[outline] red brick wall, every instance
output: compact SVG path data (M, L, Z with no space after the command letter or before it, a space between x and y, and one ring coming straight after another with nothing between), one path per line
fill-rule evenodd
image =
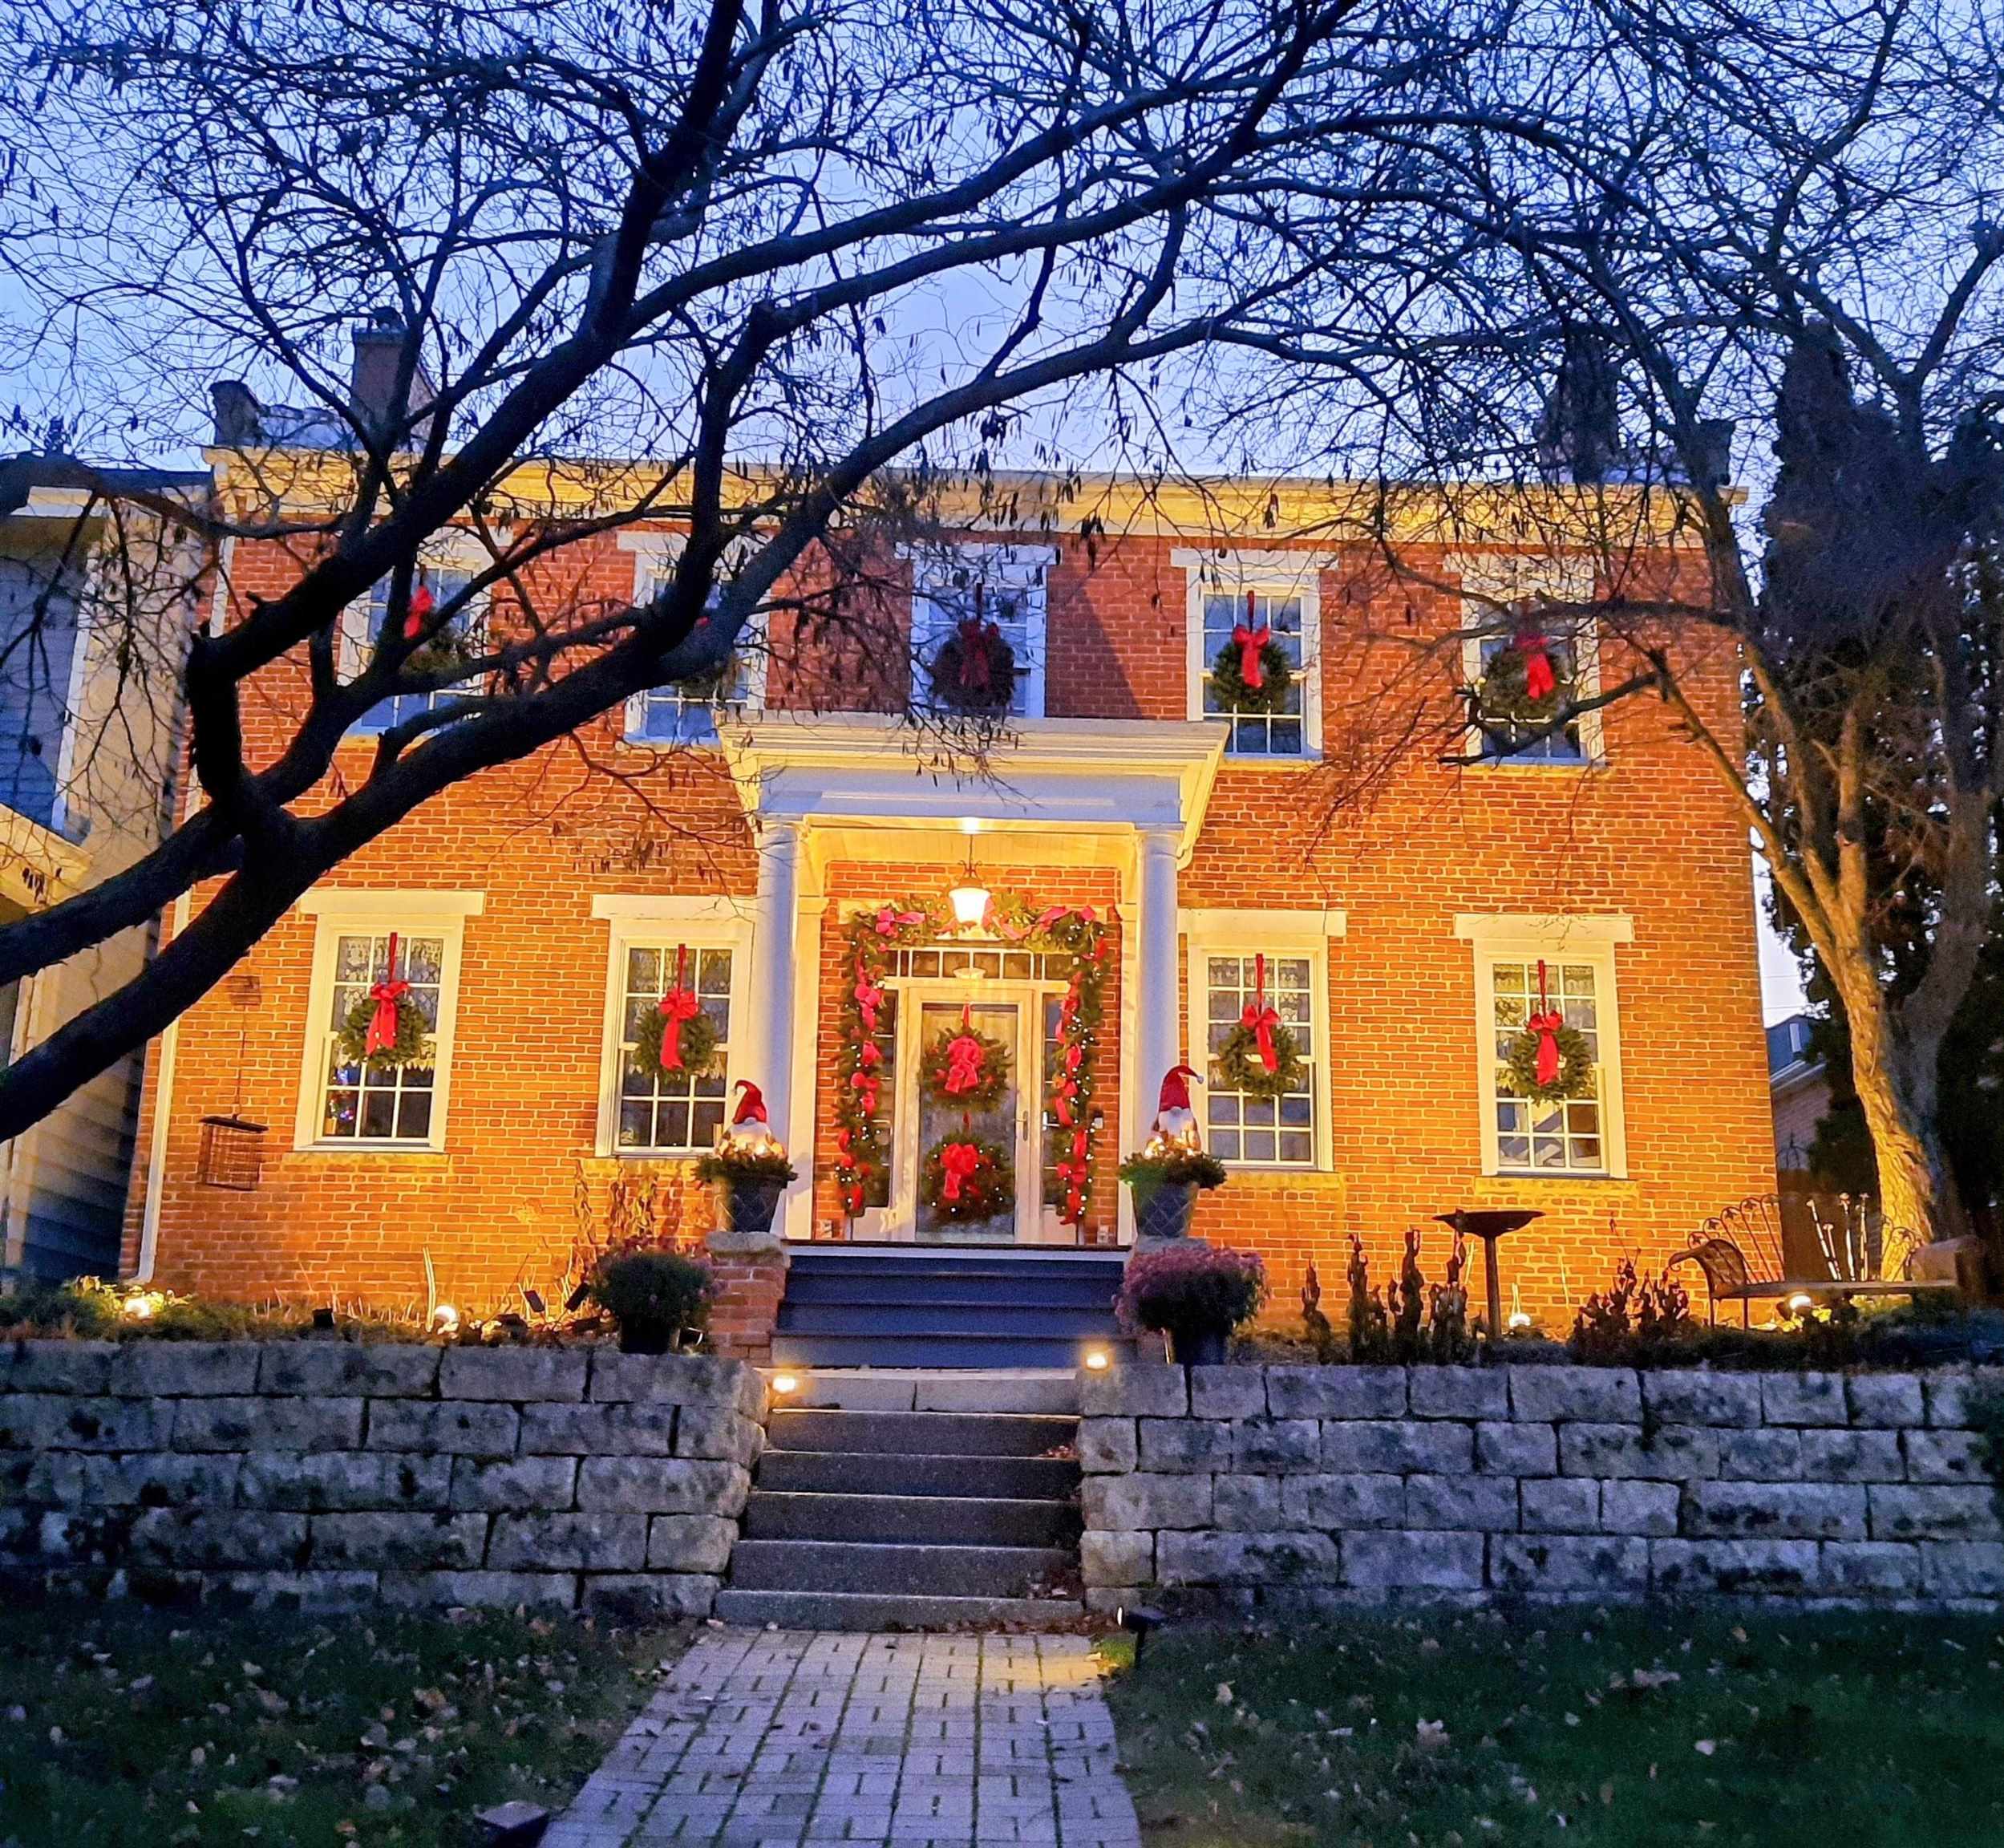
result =
M1773 1162L1746 833L1709 770L1652 700L1609 710L1604 769L1451 769L1424 752L1407 758L1369 804L1342 804L1337 770L1226 764L1180 896L1185 906L1343 909L1348 934L1329 946L1333 1173L1240 1174L1205 1203L1200 1230L1269 1254L1281 1317L1290 1319L1306 1262L1338 1298L1349 1234L1362 1234L1383 1276L1407 1227L1459 1204L1528 1204L1548 1217L1504 1246L1504 1275L1548 1318L1598 1285L1623 1251L1656 1262L1721 1203L1772 1187ZM752 893L756 853L718 760L691 752L645 770L606 722L583 738L450 792L339 872L337 884L480 890L485 910L467 923L446 1152L373 1155L292 1151L314 921L291 916L249 958L260 993L246 1011L219 990L182 1022L160 1210L158 1272L168 1284L226 1295L421 1299L427 1251L443 1295L478 1310L558 1272L571 1247L580 1179L601 1200L606 1165L593 1163L608 930L589 915L593 893ZM1621 1181L1482 1179L1472 950L1452 929L1458 912L1625 914L1635 937L1616 950L1630 1177ZM1048 708L1054 715L1180 719L1185 714L1184 573L1169 565L1168 540L1067 545L1051 586ZM1358 715L1445 695L1446 675L1415 679L1409 642L1455 621L1451 601L1358 573L1322 578L1323 724L1334 756ZM933 872L836 864L822 945L817 1157L831 1155L840 899L895 895ZM272 1125L265 1184L253 1194L220 1194L194 1179L199 1118L236 1099L241 1042L245 1112ZM1100 1102L1107 1112L1095 1222L1111 1209L1118 1109L1119 972L1110 985ZM578 596L625 597L632 558L609 548L567 572ZM233 563L238 597L281 589L294 567L275 548L244 547ZM1730 728L1736 703L1733 660L1724 654L1696 671L1711 716ZM1112 902L1107 875L1023 876L1038 898ZM274 746L297 691L278 676L250 719ZM769 695L783 704L825 670L779 651ZM681 1222L698 1231L707 1206L692 1189ZM149 1083L138 1149L144 1164L156 1088ZM835 1214L825 1178L816 1194L817 1224ZM144 1185L134 1188L129 1252L135 1256ZM1445 1234L1433 1228L1426 1261L1437 1275ZM361 775L368 746L358 744L341 768Z

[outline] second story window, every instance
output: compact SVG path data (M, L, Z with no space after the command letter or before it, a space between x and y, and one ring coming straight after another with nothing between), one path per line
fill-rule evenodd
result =
M403 618L408 630L419 634L431 626L439 610L450 611L445 624L409 657L409 671L430 674L477 659L487 650L488 604L484 594L466 597L477 573L470 569L424 565L414 573L411 597ZM352 728L358 732L381 732L466 695L472 683L391 696L374 705ZM383 638L391 618L391 584L387 578L372 589L359 625L371 649Z
M1299 595L1252 591L1242 594L1206 592L1203 605L1203 715L1229 719L1233 731L1227 748L1234 756L1296 756L1304 754L1306 687L1302 599ZM1225 673L1218 669L1221 661L1229 663Z
M667 745L713 744L718 738L719 718L723 714L757 710L763 702L763 653L748 625L724 671L708 679L666 683L638 694L628 702L625 735L630 742ZM662 563L642 561L636 594L637 602L651 602L667 589L670 569ZM705 607L715 610L721 598L721 587L713 587Z
M1469 710L1466 756L1497 764L1580 766L1597 763L1602 754L1602 728L1599 711L1576 711L1577 703L1596 697L1601 686L1598 642L1593 620L1577 609L1595 594L1592 562L1562 555L1476 554L1459 561L1463 596L1460 669Z
M914 550L912 637L913 707L952 716L1037 718L1044 715L1047 647L1047 581L1051 554L1047 548L970 545Z

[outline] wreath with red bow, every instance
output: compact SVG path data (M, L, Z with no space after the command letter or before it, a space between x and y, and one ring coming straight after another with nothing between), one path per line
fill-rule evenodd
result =
M1283 646L1273 638L1270 624L1259 623L1255 615L1257 593L1248 593L1246 619L1235 625L1231 636L1213 658L1210 677L1217 699L1229 711L1254 713L1276 712L1284 706L1292 686L1293 667Z
M393 934L389 940L387 975L355 1001L346 1016L338 1039L343 1063L387 1067L411 1066L422 1068L433 1063L432 1024L409 995L410 983L398 974L397 938Z
M687 980L687 954L686 946L678 948L674 982L657 1004L643 1014L637 1028L633 1063L636 1072L656 1071L699 1076L708 1075L714 1068L722 1036Z
M962 618L935 652L929 672L934 703L951 710L968 714L998 714L1007 709L1014 694L1016 659L1014 647L995 625L977 614Z
M964 1133L945 1136L929 1150L921 1165L920 1186L925 1203L937 1216L950 1221L980 1222L1011 1210L1014 1191L1012 1163L1000 1145L989 1139Z
M926 1049L922 1063L921 1081L929 1096L939 1103L966 1110L982 1109L1000 1101L1006 1093L1010 1078L1010 1054L1002 1042L970 1027L964 1016L959 1027L938 1034Z
M1524 1029L1511 1042L1504 1060L1512 1091L1538 1103L1550 1103L1592 1096L1597 1092L1594 1062L1589 1043L1581 1031L1565 1023L1561 1011L1551 1006L1546 991L1546 968L1542 960L1538 967L1540 995Z
M1573 696L1573 687L1561 646L1532 622L1516 628L1507 644L1492 654L1475 695L1478 720L1531 726L1549 724Z
M1218 1088L1269 1100L1306 1089L1306 1070L1294 1032L1284 1024L1273 1024L1269 1030L1273 1064L1267 1064L1257 1027L1241 1022L1233 1027L1213 1057Z

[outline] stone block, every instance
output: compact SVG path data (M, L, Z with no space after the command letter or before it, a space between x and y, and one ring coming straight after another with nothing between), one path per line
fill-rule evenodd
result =
M1221 1474L1213 1478L1213 1525L1225 1530L1254 1532L1275 1530L1283 1526L1282 1479L1276 1475Z
M646 1564L649 1517L644 1514L614 1512L598 1507L578 1513L533 1513L495 1515L486 1563L494 1570L549 1571L566 1570L636 1570Z
M1524 1481L1520 1484L1520 1524L1524 1533L1591 1534L1599 1530L1599 1484L1589 1479L1553 1477ZM1676 1490L1670 1490L1674 1503Z
M763 1446L763 1428L730 1404L684 1405L678 1409L674 1439L674 1454L689 1457L727 1461L747 1468L755 1461Z
M1400 1530L1348 1533L1343 1538L1344 1583L1362 1590L1419 1588L1476 1591L1484 1586L1485 1538L1477 1534Z
M1682 1530L1691 1538L1862 1540L1868 1536L1866 1489L1863 1485L1816 1483L1767 1483L1717 1481L1694 1482L1685 1489Z
M1905 1465L1897 1432L1892 1430L1805 1429L1800 1436L1804 1479L1846 1482L1900 1481L1905 1478Z
M1502 1420L1510 1416L1508 1376L1502 1368L1443 1366L1416 1366L1408 1372L1409 1408L1415 1417Z
M569 1510L573 1506L578 1465L576 1459L566 1457L526 1457L508 1459L484 1459L461 1456L451 1463L451 1501L454 1509L472 1510Z
M749 1485L749 1473L740 1466L722 1460L637 1457L597 1457L584 1459L578 1468L577 1505L582 1510L621 1510L653 1514L715 1514L735 1518L742 1510Z
M720 1574L727 1570L739 1530L736 1522L706 1515L671 1514L653 1517L650 1525L646 1562L650 1569L680 1574Z
M134 1398L208 1396L225 1397L255 1392L261 1348L251 1342L184 1342L140 1339L121 1344L111 1366L111 1390L113 1395Z
M1654 1537L1674 1537L1678 1531L1682 1491L1676 1483L1616 1478L1599 1483L1600 1527L1609 1534Z
M1763 1421L1762 1389L1758 1376L1724 1374L1709 1372L1652 1370L1642 1375L1642 1396L1646 1413L1658 1422L1690 1425L1748 1428L1759 1425Z
M1821 1578L1818 1545L1809 1540L1766 1540L1660 1538L1649 1541L1652 1590L1662 1595L1676 1596L1713 1592L1730 1596L1814 1594Z
M1638 1376L1631 1372L1585 1367L1520 1365L1507 1366L1512 1416L1520 1420L1554 1422L1574 1420L1600 1424L1639 1420L1642 1407Z
M150 1509L139 1513L132 1527L132 1558L136 1563L206 1570L236 1567L299 1569L309 1558L308 1518L295 1514L186 1507Z
M1087 1474L1132 1473L1137 1466L1138 1445L1136 1420L1124 1418L1095 1417L1081 1419L1078 1429L1077 1448L1081 1470Z
M2000 1537L2000 1525L1991 1490L1986 1486L1872 1485L1868 1485L1871 1536L1873 1539L1994 1541Z
M237 1491L242 1506L310 1512L374 1510L383 1511L437 1510L448 1506L451 1497L451 1459L363 1452L337 1451L314 1453L278 1452L252 1453L244 1458Z
M755 1370L741 1363L706 1356L646 1356L623 1354L608 1346L592 1349L589 1396L597 1401L733 1404L747 1416L762 1416L763 1388Z
M1473 1432L1472 1427L1455 1423L1425 1423L1339 1421L1323 1424L1322 1461L1325 1471L1340 1473L1458 1473L1471 1469L1473 1461Z
M1909 1429L1901 1433L1909 1480L1918 1483L1987 1483L1990 1480L1976 1433L1958 1429Z
M480 1567L487 1541L489 1516L478 1513L336 1511L311 1516L312 1562L316 1567L347 1566L384 1570L456 1570Z
M1721 1435L1720 1474L1728 1480L1785 1481L1800 1480L1804 1473L1801 1432L1792 1428L1768 1426L1754 1429L1724 1431Z
M1267 1413L1265 1369L1249 1366L1218 1366L1191 1368L1188 1374L1189 1409L1192 1415L1201 1418L1248 1419L1261 1417Z
M1874 1542L1829 1542L1821 1547L1821 1589L1825 1594L1840 1596L1885 1596L1905 1598L1917 1595L1921 1589L1920 1549L1917 1546Z
M1310 1533L1259 1534L1213 1532L1161 1534L1156 1543L1156 1576L1163 1586L1245 1585L1270 1588L1302 1584L1335 1584L1339 1581L1340 1563L1337 1543L1325 1534Z
M1233 1426L1233 1451L1230 1468L1242 1473L1282 1473L1318 1468L1321 1457L1322 1427L1315 1420L1259 1418L1237 1421Z
M1901 1374L1858 1374L1849 1376L1847 1383L1852 1424L1856 1427L1905 1427L1924 1424L1927 1420L1923 1384L1917 1376Z
M184 1399L176 1403L172 1435L173 1448L185 1452L317 1452L355 1449L362 1445L365 1401L358 1399L249 1397Z
M1213 1480L1207 1476L1136 1473L1125 1476L1087 1477L1082 1485L1081 1502L1084 1525L1089 1530L1125 1532L1148 1530L1203 1528L1212 1524Z
M1325 1473L1282 1477L1281 1489L1283 1515L1289 1526L1326 1530L1398 1528L1404 1525L1404 1485L1401 1477L1384 1474Z
M720 1580L711 1574L585 1574L581 1580L580 1608L589 1616L625 1623L707 1618L714 1605Z
M1089 1587L1143 1587L1154 1583L1154 1535L1146 1532L1120 1533L1091 1532L1083 1535L1081 1544L1081 1569L1084 1583Z
M1477 1469L1487 1473L1520 1477L1553 1476L1558 1470L1557 1434L1553 1424L1497 1421L1479 1423L1475 1428Z
M1920 1545L1921 1589L1929 1597L1944 1599L1994 1599L2004 1597L2004 1542L1932 1541Z
M383 1573L380 1576L380 1594L385 1603L402 1607L423 1608L461 1607L571 1609L578 1600L577 1574L490 1571L483 1570Z
M0 1391L103 1397L109 1393L111 1369L120 1345L111 1342L20 1339L0 1348Z
M1416 1474L1406 1479L1404 1525L1410 1529L1510 1533L1518 1527L1517 1483L1507 1477L1468 1474L1452 1476Z
M1638 1424L1608 1424L1581 1422L1562 1425L1559 1434L1561 1469L1568 1475L1678 1481L1710 1477L1718 1475L1720 1446L1718 1431L1706 1427L1662 1426L1647 1438Z
M443 1350L437 1390L443 1400L498 1402L577 1402L584 1399L592 1356L585 1351L522 1347L480 1348L454 1346Z
M262 1344L256 1389L264 1394L310 1396L430 1397L436 1392L442 1348L432 1343L303 1340Z
M678 1420L684 1408L670 1403L617 1401L576 1404L528 1404L520 1409L519 1445L522 1454L666 1456L674 1453Z
M1763 1419L1767 1424L1791 1426L1844 1426L1850 1420L1843 1375L1829 1373L1775 1374L1759 1375Z
M368 1449L417 1453L504 1457L516 1454L521 1417L512 1406L496 1404L387 1400L371 1402L367 1437Z
M1188 1414L1188 1391L1183 1368L1159 1364L1140 1364L1114 1367L1101 1372L1085 1372L1080 1375L1081 1411L1084 1416L1178 1417Z
M156 1450L167 1449L174 1416L174 1402L14 1392L0 1398L0 1449L115 1452Z
M1966 1429L1972 1420L1971 1396L1980 1384L1988 1392L2004 1391L2004 1374L1992 1368L1979 1376L1973 1368L1952 1368L1931 1372L1923 1378L1929 1425L1939 1429Z
M1649 1545L1644 1539L1609 1536L1525 1535L1497 1535L1490 1542L1491 1578L1496 1589L1530 1596L1584 1592L1614 1595L1639 1594L1647 1588L1650 1571Z
M208 1577L204 1601L212 1607L241 1608L260 1612L316 1617L351 1614L368 1609L379 1597L381 1574L368 1570L306 1570L299 1571L243 1570Z
M168 1453L138 1453L119 1455L59 1452L40 1459L51 1472L41 1482L29 1485L29 1498L54 1500L71 1507L200 1506L227 1509L236 1501L241 1460L233 1456L186 1456Z
M1138 1420L1138 1461L1141 1470L1172 1473L1213 1473L1233 1467L1233 1428L1228 1422L1187 1418L1161 1419L1143 1417Z
M1276 1367L1267 1368L1267 1408L1274 1417L1345 1420L1403 1417L1407 1412L1407 1369L1400 1367L1330 1366Z

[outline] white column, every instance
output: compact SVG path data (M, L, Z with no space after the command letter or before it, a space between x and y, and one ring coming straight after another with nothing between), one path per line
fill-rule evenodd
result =
M1140 830L1138 948L1135 1009L1136 1069L1129 1114L1135 1147L1144 1141L1152 1121L1161 1078L1179 1060L1180 1042L1179 1006L1177 857L1180 836L1178 829L1152 828Z
M751 958L750 1056L740 1063L740 1071L763 1088L773 1133L784 1138L791 1135L796 930L801 823L793 818L763 817L759 825L759 873ZM812 1151L789 1145L789 1152L804 1177L812 1167Z

